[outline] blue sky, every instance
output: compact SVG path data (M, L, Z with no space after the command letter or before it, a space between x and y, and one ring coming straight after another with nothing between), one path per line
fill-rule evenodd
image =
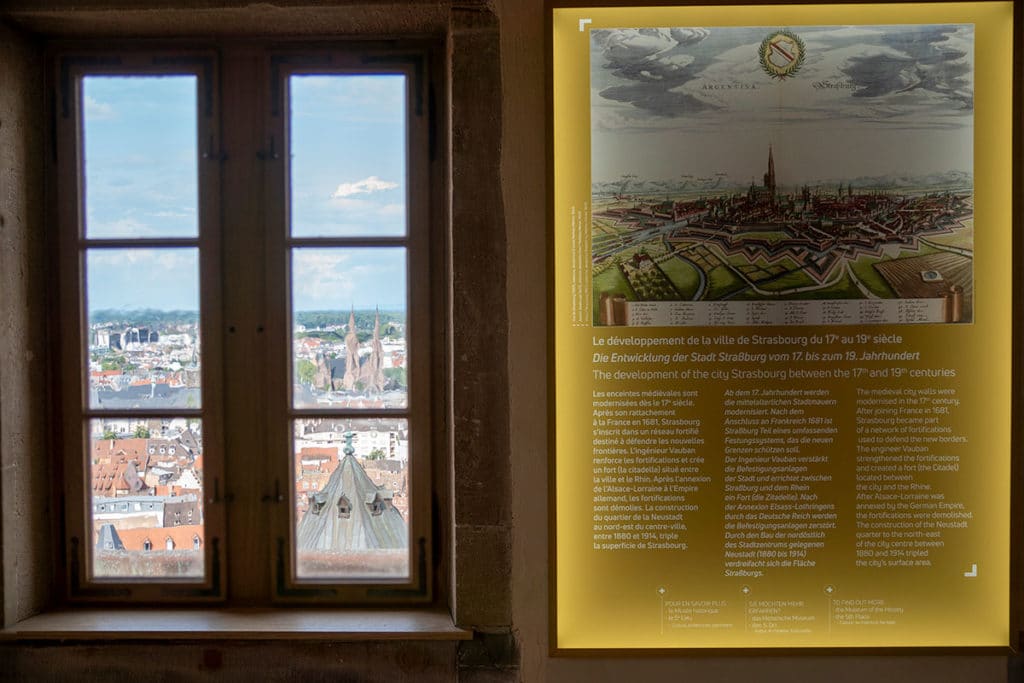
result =
M192 76L138 78L124 77L87 77L83 80L86 237L192 237L197 235L197 176L196 79Z
M292 263L293 289L293 307L294 311L319 310L347 310L353 306L357 309L367 309L377 306L385 310L405 310L406 277L405 248L298 248L293 251Z
M290 81L291 230L295 236L401 236L406 226L405 131L405 77L400 75L352 76L293 76ZM95 238L196 237L198 197L197 82L194 76L89 76L83 82L86 237ZM403 249L306 249L295 252L294 310L365 308L405 309L405 255ZM199 279L195 249L93 250L86 256L89 310L150 308L179 309L197 308ZM256 197L263 188L253 188Z
M87 286L87 300L90 311L108 309L134 310L149 308L194 311L199 310L198 271L198 250L194 248L165 248L161 249L90 249L86 256Z
M375 76L293 76L290 83L291 115L290 123L292 199L292 231L295 236L378 235L402 235L405 231L405 176L404 75L379 75Z

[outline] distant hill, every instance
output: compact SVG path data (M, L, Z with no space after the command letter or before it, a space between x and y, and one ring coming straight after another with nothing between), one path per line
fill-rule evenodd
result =
M315 311L301 311L294 314L296 323L311 329L323 328L334 325L347 325L350 313L348 310L319 310ZM376 312L374 309L355 310L356 325L357 329L362 330L372 329ZM379 312L381 326L385 327L389 323L404 325L406 321L405 311L388 311L382 310Z
M133 310L103 309L91 312L89 323L93 325L111 324L117 326L143 326L158 329L182 325L198 325L199 313L195 311L144 309ZM350 310L318 310L297 312L295 316L296 322L312 329L326 327L332 325L344 325L348 322ZM375 315L375 309L355 310L356 324L358 329L372 329ZM381 326L391 323L402 325L407 321L404 311L388 311L379 311Z
M738 182L720 173L710 177L661 180L649 180L633 177L629 177L614 181L596 182L592 183L592 195L610 197L618 194L643 197L673 196L685 193L698 193L703 192L728 193L745 192L751 181ZM949 171L918 176L891 174L879 176L863 176L852 178L832 178L815 180L806 184L811 187L833 188L840 184L852 185L854 189L904 189L917 190L933 188L938 190L953 189L973 189L973 174L957 171ZM797 186L781 183L780 190L784 192L793 192Z
M645 180L637 178L631 178L607 182L596 182L592 184L592 193L596 196L613 196L618 194L629 195L653 196L664 195L676 195L686 192L731 192L745 190L750 183L738 183L723 175L715 175L702 178L685 178L665 180Z
M149 327L159 330L163 328L185 325L194 326L198 324L199 316L198 311L191 311L175 310L167 311L155 309L122 310L118 309L102 309L91 312L89 321L91 325L104 324L113 324L117 326L124 326Z
M854 189L904 189L919 190L933 188L937 190L954 189L973 189L973 174L957 171L944 172L917 176L913 176L894 174L879 176L862 176L850 179L827 179L808 184L812 186L834 187L839 184L852 185Z

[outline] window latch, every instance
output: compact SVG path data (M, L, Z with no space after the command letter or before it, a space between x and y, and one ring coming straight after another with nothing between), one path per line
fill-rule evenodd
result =
M261 501L265 503L269 502L280 503L284 501L284 496L281 492L279 479L275 479L274 486L274 494L266 494L261 497Z
M219 478L214 478L213 483L213 492L212 496L208 498L208 504L217 504L224 503L228 504L232 503L234 499L234 495L226 491L222 498L220 493L219 482Z
M269 150L261 150L256 153L257 158L263 161L272 160L277 160L279 156L275 148L275 137L271 135L270 139Z
M223 150L219 151L215 151L214 144L214 138L212 134L208 138L207 150L201 154L204 160L209 160L221 162L226 161L228 157L226 153Z

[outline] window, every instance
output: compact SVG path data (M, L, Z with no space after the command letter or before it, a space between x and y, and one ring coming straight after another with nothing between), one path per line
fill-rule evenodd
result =
M121 53L60 54L55 58L60 301L62 425L69 589L72 600L222 601L230 591L250 601L429 601L432 390L430 189L429 50L416 46L399 52L362 45L357 48L280 49L222 46L216 51L135 50ZM108 512L98 501L131 495L134 507ZM164 553L154 553L148 536L165 529Z
M346 495L341 495L338 499L337 505L339 517L347 519L351 517L351 504Z

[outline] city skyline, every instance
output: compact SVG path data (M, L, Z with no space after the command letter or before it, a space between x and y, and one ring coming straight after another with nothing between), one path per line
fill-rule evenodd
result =
M148 312L155 312L163 314L171 314L175 313L186 315L197 316L200 312L198 308L156 308L151 306L142 308L90 308L90 315L107 315L114 313L127 316L129 318L136 315L143 316ZM345 317L353 310L357 313L370 313L377 311L384 313L406 313L404 308L369 305L370 306L352 306L344 308L321 308L293 309L294 314L313 314L317 313L334 314ZM97 321L90 319L89 324L96 326L113 324L113 321ZM132 324L129 319L118 321Z

